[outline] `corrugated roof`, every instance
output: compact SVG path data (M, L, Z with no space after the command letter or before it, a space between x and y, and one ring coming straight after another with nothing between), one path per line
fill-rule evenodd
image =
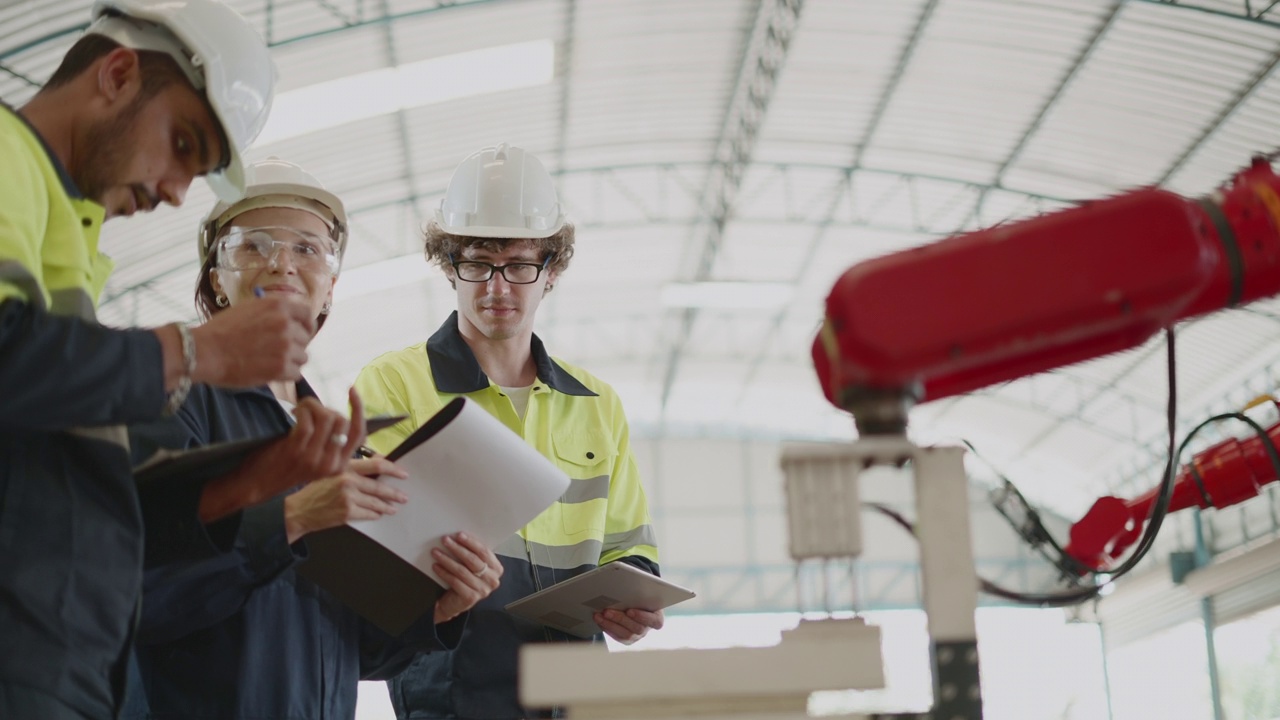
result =
M620 389L638 433L848 438L852 423L821 399L807 352L829 284L850 264L951 233L1063 206L1071 201L1158 181L1181 193L1203 194L1258 152L1280 146L1275 118L1280 115L1280 25L1239 1L806 0L790 33L763 110L743 113L741 81L760 82L757 17L775 11L773 0L473 0L469 2L326 0L237 0L234 4L271 39L285 92L370 70L529 40L550 39L558 53L555 77L545 85L457 99L342 125L258 147L251 157L278 155L303 164L347 200L355 228L345 272L395 257L418 263L418 231L458 161L477 147L507 141L536 152L559 177L563 201L581 230L574 264L544 306L539 331L558 355L585 365ZM1163 353L1155 345L917 410L920 436L968 436L1025 479L1024 491L1071 514L1107 486L1123 487L1156 461L1163 429ZM213 197L197 184L183 209L107 225L103 246L120 261L101 314L111 324L154 324L193 317L194 227ZM423 340L453 306L448 284L434 275L345 298L314 345L312 380L334 402L364 363L380 352ZM1196 322L1183 331L1179 357L1183 415L1189 418L1226 407L1280 360L1280 320L1238 310ZM26 1L0 6L0 97L13 105L27 101L87 21L89 2ZM795 286L791 301L778 310L700 311L682 336L683 311L660 304L664 285L699 278L780 282ZM719 244L700 272L726 142L748 125L749 138Z

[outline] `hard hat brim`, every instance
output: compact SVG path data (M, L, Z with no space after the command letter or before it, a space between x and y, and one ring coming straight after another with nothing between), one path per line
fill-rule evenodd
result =
M559 214L554 222L550 223L545 229L530 227L529 218L523 218L523 225L518 218L508 218L508 223L499 225L473 224L466 222L471 218L464 214L446 213L438 207L434 212L435 222L444 232L461 237L474 237L500 239L544 239L559 233L566 223L563 213Z
M563 222L549 231L539 231L506 227L470 226L455 228L441 225L441 229L450 234L465 237L473 237L497 239L542 239L554 236L563 226Z
M206 175L206 181L220 201L234 203L242 199L245 193L245 175L243 166L239 155L233 151L229 164L223 170Z

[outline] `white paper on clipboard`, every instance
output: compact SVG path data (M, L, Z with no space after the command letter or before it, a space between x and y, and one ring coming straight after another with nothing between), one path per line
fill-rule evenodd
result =
M442 546L443 537L463 530L491 548L510 536L546 509L567 490L570 482L568 476L480 406L457 397L388 456L409 474L409 480L387 479L408 495L408 503L398 506L397 513L377 520L352 522L349 526L370 537L445 587L446 583L434 571L431 549Z

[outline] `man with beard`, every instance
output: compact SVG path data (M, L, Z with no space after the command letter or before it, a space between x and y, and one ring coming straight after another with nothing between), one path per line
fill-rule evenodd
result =
M221 314L203 326L121 330L98 326L94 312L112 263L97 251L100 226L105 219L181 203L193 177L206 175L217 192L232 199L244 190L241 154L266 122L275 86L275 70L263 40L244 19L217 0L98 0L88 32L70 49L50 82L19 111L0 105L0 438L0 715L10 720L80 720L115 717L120 704L140 590L143 559L142 512L135 489L124 423L155 418L180 406L193 382L239 387L299 377L314 322L306 306L273 298ZM143 507L158 505L157 517L179 518L161 534L170 543L187 541L219 549L237 529L234 516L215 527L201 523L282 490L228 484L197 489L163 487L143 498ZM327 457L302 459L317 478L340 469L347 428L344 417L316 405L298 419L318 436Z
M455 170L440 209L426 231L425 256L443 270L457 292L457 310L426 343L380 356L362 371L355 385L373 412L407 414L411 419L371 439L375 448L386 453L452 399L461 395L479 404L563 470L572 480L569 491L528 525L493 549L504 566L502 585L473 608L458 649L421 656L392 683L391 699L399 718L525 718L517 698L517 651L524 642L570 642L578 638L505 613L505 604L609 562L625 562L657 575L657 548L621 402L611 387L586 371L549 356L532 328L540 301L559 279L573 255L574 229L562 216L552 180L538 159L516 147L502 145L474 152ZM595 616L596 623L619 642L630 643L663 624L662 612L608 610Z

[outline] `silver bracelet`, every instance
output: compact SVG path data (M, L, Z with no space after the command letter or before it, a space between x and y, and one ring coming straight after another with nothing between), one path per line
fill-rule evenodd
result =
M191 389L193 376L196 368L196 354L194 338L189 327L181 323L174 323L181 340L181 348L183 364L183 374L172 391L168 395L164 410L164 415L169 416L175 414L185 401Z

